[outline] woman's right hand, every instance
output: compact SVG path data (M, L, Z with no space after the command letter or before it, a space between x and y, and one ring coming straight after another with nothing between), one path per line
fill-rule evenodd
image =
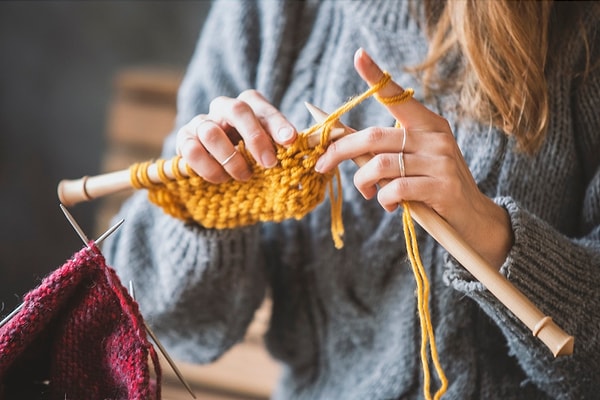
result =
M281 145L289 145L297 138L297 131L287 119L256 90L248 90L241 93L237 98L217 97L210 104L209 113L197 115L177 132L176 143L177 154L181 155L190 167L204 179L212 183L221 183L230 179L247 180L251 175L251 169L242 155L238 153L235 146L242 139L249 152L259 164L266 168L271 168L277 164L275 148L273 141Z

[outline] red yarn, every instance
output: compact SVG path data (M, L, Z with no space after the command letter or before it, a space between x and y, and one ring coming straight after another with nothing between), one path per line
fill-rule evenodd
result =
M24 306L0 331L0 400L40 398L54 400L137 399L144 400L160 398L160 383L161 373L157 355L147 338L144 323L136 302L130 296L113 269L106 265L100 250L91 242L89 248L83 248L62 266L44 279L40 286L28 293L24 299ZM153 363L156 379L150 377L149 356Z

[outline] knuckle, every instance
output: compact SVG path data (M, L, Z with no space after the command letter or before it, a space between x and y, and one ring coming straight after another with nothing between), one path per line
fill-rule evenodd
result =
M381 154L377 154L379 155L374 156L373 161L375 165L376 170L381 172L386 171L390 169L392 165L391 159L386 155Z
M400 198L405 198L407 193L409 192L410 187L410 183L408 179L396 179L392 181L393 189L393 191L398 194Z
M189 129L190 128L186 125L178 129L176 136L176 142L178 145L184 142L185 139L192 136L190 133Z
M385 130L380 127L370 127L366 129L365 134L365 138L368 143L375 143L379 142L383 139L385 135Z
M214 110L222 108L223 106L231 100L231 98L224 96L217 96L210 102L209 107L209 113L214 113Z
M447 158L455 153L456 146L456 142L454 136L449 131L443 131L439 136L437 141L437 145L439 149L440 154L445 155Z
M203 129L198 129L197 134L200 141L206 145L211 146L215 145L219 143L221 138L220 129L216 126L212 124L204 124Z
M230 103L229 107L230 111L233 115L242 114L251 111L250 106L244 101L237 99L233 99Z
M193 162L200 159L204 156L204 152L202 146L196 146L189 144L186 140L180 147L181 156L185 159Z
M243 91L239 94L237 98L240 100L245 101L259 99L263 99L263 96L255 89L248 89Z

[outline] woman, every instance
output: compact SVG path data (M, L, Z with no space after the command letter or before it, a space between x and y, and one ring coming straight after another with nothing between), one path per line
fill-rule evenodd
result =
M104 250L123 280L135 279L141 310L176 357L196 362L211 362L242 338L267 289L274 303L266 341L271 354L283 363L284 374L273 397L283 399L409 399L422 397L424 380L419 359L420 328L416 311L415 285L403 243L400 202L412 199L429 205L526 296L577 340L573 356L557 358L511 313L428 235L419 231L419 249L431 284L430 307L439 358L449 383L444 399L594 398L600 390L600 334L600 188L600 130L599 9L595 3L507 2L324 2L215 2L180 90L177 129L165 143L164 157L179 153L202 177L212 182L248 178L248 164L234 150L235 140L241 138L257 161L267 169L275 164L273 141L284 146L293 142L298 131L314 123L304 105L305 100L331 111L378 80L384 68L396 81L382 89L381 95L399 94L405 87L415 88L415 100L387 107L369 100L344 115L343 122L359 131L330 145L315 169L327 173L339 165L342 174L344 249L335 250L330 237L329 203L325 202L303 219L218 231L173 219L149 203L144 192L135 194L118 215L128 221ZM359 169L349 159L367 152L376 156ZM407 130L404 150L402 128L391 128L397 119ZM380 190L375 184L384 178L392 181Z

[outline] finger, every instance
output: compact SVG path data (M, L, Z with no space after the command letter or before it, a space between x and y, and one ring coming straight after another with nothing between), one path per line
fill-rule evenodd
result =
M406 128L413 128L426 127L431 130L446 130L444 124L446 121L437 114L432 112L419 102L413 98L400 104L390 104L386 106L393 116L403 124ZM384 75L383 71L372 59L362 47L355 54L354 62L355 68L360 76L371 86L379 82ZM390 97L399 95L403 93L404 89L393 81L391 81L381 89L378 94L382 97Z
M249 104L265 129L278 144L285 145L289 145L297 138L297 131L294 126L290 123L280 111L270 103L256 90L248 90L241 93L238 98Z
M195 132L195 126L202 123L206 120L207 116L203 114L196 116L189 122L180 128L177 133L176 138L175 146L176 154L181 156L183 147L190 146L198 146L199 141Z
M379 127L371 127L344 137L331 144L318 161L315 168L319 172L324 173L331 170L342 161L348 159L355 159L359 156L366 154L398 153L403 150L406 154L418 151L423 155L449 152L448 148L456 143L451 134L440 132L430 132L417 129L407 129L405 138L403 128Z
M386 211L393 211L404 201L421 201L429 205L431 202L428 196L424 197L424 193L434 193L438 190L437 185L439 181L433 178L425 176L409 176L405 177L398 177L390 181L377 192L377 200Z
M246 161L242 155L238 153L235 147L231 142L227 134L220 126L209 120L205 120L200 123L195 125L195 133L204 148L217 162L225 171L235 179L240 180L246 180L250 178L251 172L249 167ZM211 168L211 174L221 175L212 170L215 166L209 164Z
M386 154L380 154L373 157L356 172L354 176L354 185L366 199L371 199L376 195L380 182L392 178L398 177L400 173L398 165L398 153L388 153Z
M392 153L401 151L403 133L399 128L393 128L371 127L346 136L330 144L325 152L319 159L315 167L318 172L324 173L329 171L341 162L348 159L353 159L364 154Z
M425 177L439 180L445 178L449 173L453 173L456 170L448 166L447 158L431 156L425 156L410 154L389 153L387 154L380 154L374 157L356 172L354 179L354 184L362 195L368 199L372 198L376 193L379 187L381 188L385 186L392 180L402 176L409 177ZM400 167L401 159L404 168Z
M268 168L275 166L277 163L274 146L271 138L262 125L260 121L249 104L239 99L235 99L224 97L218 97L211 102L209 115L222 125L228 125L234 127L242 138L249 152L263 167Z
M205 180L212 183L221 183L226 181L231 178L228 173L220 166L218 161L210 155L198 138L190 124L187 124L178 131L177 138L177 153L182 156L188 165Z

